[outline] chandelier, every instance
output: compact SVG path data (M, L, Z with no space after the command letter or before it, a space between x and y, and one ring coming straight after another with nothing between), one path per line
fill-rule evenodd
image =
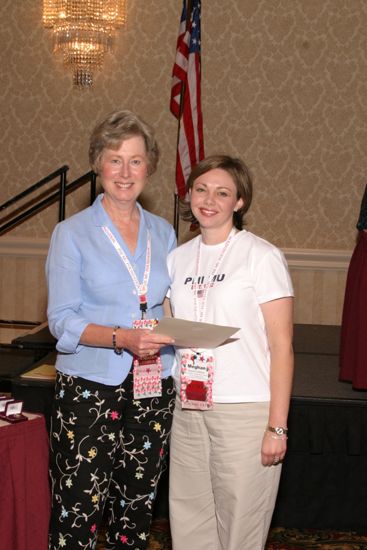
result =
M65 65L73 70L73 84L80 88L88 87L93 84L93 74L95 70L101 68L106 53L111 50L116 30L126 24L126 0L43 0L43 23L45 28L52 28L54 37L54 52L62 52Z

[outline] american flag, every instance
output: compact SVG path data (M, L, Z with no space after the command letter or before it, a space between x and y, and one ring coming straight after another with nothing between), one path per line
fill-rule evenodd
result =
M178 197L184 197L187 178L192 168L200 160L204 158L203 126L201 104L201 67L200 50L201 46L200 35L201 0L183 0L183 5L178 36L175 61L172 74L172 83L170 109L172 113L179 121L179 127L176 166L176 182Z

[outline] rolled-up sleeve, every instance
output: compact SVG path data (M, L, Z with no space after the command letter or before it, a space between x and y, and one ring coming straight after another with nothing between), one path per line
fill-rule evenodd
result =
M66 226L61 223L54 230L46 263L46 275L48 286L48 307L47 312L50 331L57 340L56 350L65 353L76 353L80 350L79 340L88 322L80 313L82 301L81 284L81 271L82 257L71 233Z

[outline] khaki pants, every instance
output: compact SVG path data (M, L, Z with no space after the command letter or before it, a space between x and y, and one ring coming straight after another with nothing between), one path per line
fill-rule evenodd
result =
M262 440L268 417L269 403L214 404L212 411L202 411L182 410L179 399L176 404L172 428L170 454L170 521L174 550L262 550L265 545L277 494L281 470L281 465L267 467L262 466L260 453Z

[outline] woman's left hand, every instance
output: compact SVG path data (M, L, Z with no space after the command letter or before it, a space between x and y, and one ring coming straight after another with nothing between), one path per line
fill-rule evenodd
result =
M270 431L265 431L262 444L261 453L261 461L264 466L275 466L283 461L287 448L287 443L286 438L281 438L274 436Z

